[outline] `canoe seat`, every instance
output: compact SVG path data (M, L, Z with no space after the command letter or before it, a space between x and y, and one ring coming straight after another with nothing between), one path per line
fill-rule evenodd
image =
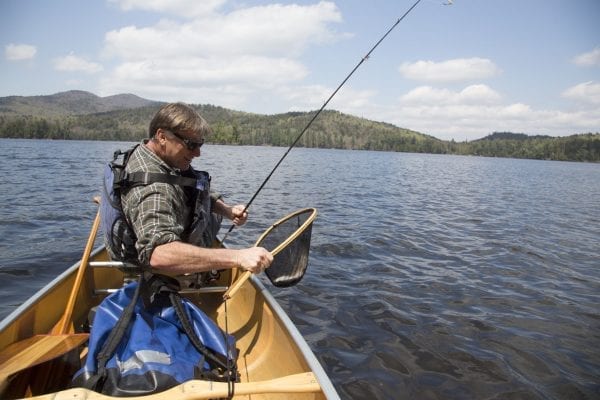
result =
M113 268L118 269L125 274L125 278L124 284L126 284L137 279L142 270L139 266L131 263L127 263L119 261L93 261L88 263L91 268ZM179 292L181 294L194 294L217 293L223 293L227 291L229 287L227 286L209 286L193 287L187 283L195 280L195 278L191 277L187 280L186 277L177 277L180 281L182 288ZM106 288L104 289L94 289L94 295L107 295L115 292L121 288Z

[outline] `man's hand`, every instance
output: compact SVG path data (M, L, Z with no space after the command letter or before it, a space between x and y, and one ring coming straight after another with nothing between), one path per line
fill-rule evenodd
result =
M234 225L239 226L243 225L247 222L248 215L247 211L244 211L245 207L244 205L236 205L232 207L231 208L231 219Z
M253 273L258 274L270 266L273 260L273 257L271 253L265 249L261 247L251 247L253 248L242 249L238 251L237 265L245 270L249 271Z

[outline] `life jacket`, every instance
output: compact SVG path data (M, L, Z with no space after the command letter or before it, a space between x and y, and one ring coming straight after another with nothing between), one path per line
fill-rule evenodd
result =
M206 230L211 220L210 179L208 172L190 169L190 176L181 176L164 173L144 172L126 173L126 166L132 153L140 145L136 145L127 151L118 150L114 152L113 160L106 164L104 171L103 188L101 195L101 222L104 233L104 239L105 245L112 259L128 262L137 263L137 252L135 245L137 239L130 222L123 213L120 197L133 187L155 183L165 183L181 186L190 190L192 194L193 211L190 216L184 235L187 242L199 245L211 245L205 241L215 238L216 234L211 232L208 240ZM220 225L220 219L212 216L213 220L217 220Z

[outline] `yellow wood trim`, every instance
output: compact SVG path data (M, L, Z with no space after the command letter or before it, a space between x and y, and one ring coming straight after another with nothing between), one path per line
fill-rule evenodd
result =
M320 392L321 388L315 376L312 372L291 375L264 381L235 383L235 395L248 395L268 393L305 393ZM184 400L195 400L227 397L229 388L227 383L196 380L191 380L163 392L144 396L128 397L129 400L169 400L173 399ZM76 388L49 394L37 396L30 398L37 400L110 400L119 398L105 395L82 388Z
M73 310L83 279L88 267L89 258L92 251L96 236L100 223L100 208L98 208L89 237L84 250L76 278L72 288L71 293L66 306L62 317L54 327L51 332L53 334L60 334L73 333L74 329L72 319ZM100 200L97 196L94 201L99 204Z
M88 334L66 334L64 335L36 335L12 344L3 350L0 354L0 384L5 382L10 376L16 373L61 356L85 342L89 336Z

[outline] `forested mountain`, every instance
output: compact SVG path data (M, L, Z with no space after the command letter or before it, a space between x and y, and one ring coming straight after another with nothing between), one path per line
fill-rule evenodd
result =
M86 92L74 91L49 96L19 97L15 96L0 98L0 137L13 137L59 139L120 140L136 141L147 136L148 123L162 103L147 101L131 95L114 96L102 98ZM326 148L443 152L443 142L435 138L385 123L376 122L332 111L324 111L303 137L300 146ZM294 140L316 112L299 112L271 115L252 114L211 105L194 105L199 112L212 126L214 133L208 140L213 143L228 144L287 146ZM130 100L127 104L123 99Z
M540 139L550 139L552 136L542 135L527 135L523 133L503 132L495 132L483 138L475 140L475 142L487 141L508 140L519 140Z
M540 135L532 136L507 132L496 132L484 138L469 142L460 143L450 142L448 152L454 154L473 155L491 157L504 157L551 160L600 162L600 133L594 133L581 134L562 137L553 137Z
M159 104L156 102L147 100L131 94L122 94L104 97L100 97L94 94L83 91L74 90L51 95L35 96L18 96L0 97L0 116L36 116L46 118L58 118L73 115L88 114L141 107Z
M372 121L334 111L325 110L315 121L299 142L297 146L310 147L449 154L600 162L600 133L591 133L562 137L536 136L507 132L495 132L484 138L469 142L443 141L427 135L385 123ZM61 139L110 140L137 141L147 136L148 123L162 103L143 99L129 94L105 97L99 97L88 92L72 91L49 96L20 97L14 96L0 98L0 137ZM289 146L300 133L316 112L295 112L272 115L263 115L231 110L212 105L194 105L212 127L215 133L207 140L212 143L223 144Z

